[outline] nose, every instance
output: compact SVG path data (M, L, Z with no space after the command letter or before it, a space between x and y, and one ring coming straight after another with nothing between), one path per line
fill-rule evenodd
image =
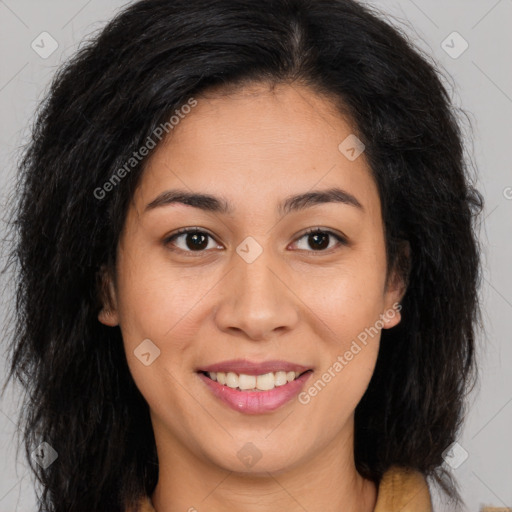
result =
M224 332L242 335L254 341L270 339L278 334L292 330L298 324L299 314L298 300L294 294L289 272L285 272L280 262L273 258L269 250L264 250L256 260L250 263L246 261L236 253L233 254L233 267L226 276L223 284L221 298L216 310L215 320L218 328Z

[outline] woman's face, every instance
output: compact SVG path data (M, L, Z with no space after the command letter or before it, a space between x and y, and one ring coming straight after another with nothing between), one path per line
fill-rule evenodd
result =
M404 293L398 279L386 288L386 254L379 196L363 151L354 142L351 125L334 112L326 100L299 86L279 86L273 93L262 86L253 86L233 95L197 98L197 105L175 126L167 140L154 150L133 199L118 248L116 286L112 288L114 309L101 311L99 320L108 325L120 324L129 367L137 386L149 404L160 460L163 452L181 461L183 467L192 460L238 472L280 471L311 462L335 446L353 450L353 412L370 382L379 349L380 329L393 327L401 317L394 307ZM177 189L183 194L206 194L217 198L192 205L170 201ZM218 363L225 371L228 385L219 384L199 371ZM290 198L333 189L339 192L294 201ZM256 384L268 391L238 391L237 386L253 388ZM172 235L184 228L197 230L189 234ZM297 374L310 369L299 380L287 382ZM280 361L274 366L257 366L268 361ZM231 360L249 361L249 366L238 365ZM320 228L317 235L306 234L311 228Z

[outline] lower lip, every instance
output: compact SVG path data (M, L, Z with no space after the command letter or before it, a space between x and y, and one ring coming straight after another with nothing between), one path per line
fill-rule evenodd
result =
M268 391L240 391L221 384L200 373L198 375L214 394L218 398L233 409L246 414L258 414L273 411L290 401L299 394L305 383L311 375L312 371L308 371L296 379L282 386L276 387Z

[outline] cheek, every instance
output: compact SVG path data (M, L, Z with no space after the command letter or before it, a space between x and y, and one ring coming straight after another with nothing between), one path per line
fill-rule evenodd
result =
M119 297L118 304L121 330L129 369L137 387L158 419L165 418L166 423L173 426L173 432L180 432L184 440L192 427L188 422L191 416L190 397L183 389L186 377L183 373L183 368L188 368L188 361L198 360L196 354L197 348L194 343L193 326L198 324L196 314L200 311L201 299L207 293L204 289L197 286L198 282L175 270L160 257L152 256L150 252L146 253L143 258L137 256L137 252L132 252L129 258L119 259ZM150 365L146 365L141 354L149 352ZM168 405L172 402L172 410Z
M213 284L209 284L208 275L203 271L196 269L194 276L173 267L159 252L149 250L144 254L133 253L129 258L120 258L120 277L118 306L125 342L134 343L141 337L147 337L162 341L185 326L187 318Z
M309 388L305 390L304 403L309 401L323 411L319 415L335 426L342 419L340 415L348 414L356 407L364 393L372 377L378 355L384 303L383 294L385 266L369 251L366 257L355 258L341 266L330 276L317 272L308 279L309 286L302 286L299 293L308 306L305 310L318 335L319 370ZM338 404L333 409L332 404Z
M365 286L360 286L359 280L353 275L347 275L336 283L326 287L323 294L310 294L310 302L317 318L313 321L319 330L317 353L319 354L319 366L312 379L299 398L300 403L309 409L309 415L312 419L311 428L321 429L328 436L334 436L347 422L366 391L373 374L379 350L380 334L379 315L382 302L378 286L371 287L367 281Z
M378 353L381 328L380 314L382 310L382 297L377 286L372 287L368 281L365 286L360 286L358 280L347 277L332 285L327 294L311 296L311 301L316 301L313 308L321 322L316 322L319 328L323 329L323 334L319 337L322 342L322 370L328 372L323 380L327 382L334 382L333 388L341 385L344 389L344 394L358 394L367 384L372 375Z
M188 339L192 339L198 322L215 306L216 286L230 286L230 276L208 264L177 267L153 248L144 249L133 249L127 257L119 256L119 284L118 309L127 350L132 350L145 338L157 340L165 346L166 340L173 339L173 353L186 348ZM294 265L285 272L285 277L298 299L289 296L287 300L298 301L295 306L303 310L302 317L322 339L335 338L341 348L366 328L373 326L382 310L383 302L384 263L379 258L380 252L374 249L354 251L336 263L328 262L314 266L310 264Z
M361 346L355 351L350 361L345 357L346 352L340 350L336 357L332 357L304 390L299 397L299 401L308 417L309 428L313 431L321 431L326 439L332 439L347 426L351 424L350 419L364 394L372 377L378 351L378 342L377 337L372 343L365 347ZM341 360L336 360L339 355Z
M383 265L374 258L354 257L331 269L327 272L322 269L309 274L305 272L296 284L297 294L326 327L325 335L336 337L341 348L347 341L358 336L365 329L374 326L383 310L384 304L384 288L385 270Z

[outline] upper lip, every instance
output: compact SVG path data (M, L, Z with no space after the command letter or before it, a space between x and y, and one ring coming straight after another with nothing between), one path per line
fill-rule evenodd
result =
M293 371L298 373L302 373L312 368L288 361L280 360L272 360L260 362L255 362L243 359L238 359L236 360L229 360L198 368L197 372L231 372L239 374L254 375L262 375L268 373L272 373L280 371Z

